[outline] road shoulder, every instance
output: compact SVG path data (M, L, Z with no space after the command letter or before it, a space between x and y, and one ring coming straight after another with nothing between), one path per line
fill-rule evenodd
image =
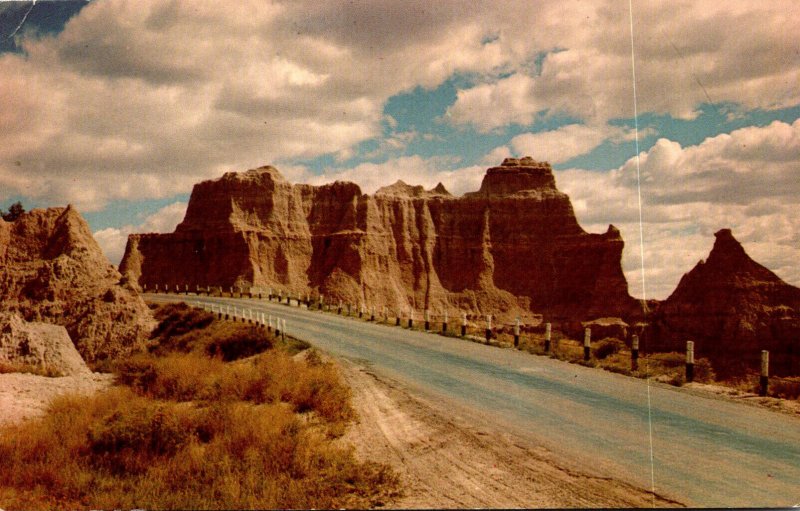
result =
M552 453L512 434L479 417L467 417L451 410L443 411L446 404L436 403L414 395L402 385L351 361L343 360L338 362L343 376L353 392L353 403L359 418L342 440L354 445L358 456L363 459L388 464L399 474L404 486L403 495L387 505L395 508L556 507L651 507L655 502L650 492L615 479L581 472L556 459ZM674 507L681 504L656 495L655 506Z

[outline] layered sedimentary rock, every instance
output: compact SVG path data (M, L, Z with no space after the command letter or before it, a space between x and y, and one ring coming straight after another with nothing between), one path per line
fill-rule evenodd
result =
M603 234L587 234L577 223L568 197L557 190L550 165L526 158L505 160L502 165L488 170L479 191L454 198L440 185L429 191L400 182L366 196L355 183L340 182L319 186L289 184L273 166L227 175L195 185L184 220L173 233L130 235L121 270L149 290L159 286L252 286L324 295L327 300L390 306L393 310L450 308L507 315L541 313L551 320L636 315L639 304L629 296L620 263L623 243L618 230L612 226Z
M90 363L116 356L142 346L154 326L152 315L137 292L122 282L120 273L109 263L94 239L84 219L71 207L32 210L11 223L0 220L0 310L19 313L26 321L44 322L64 326L82 357Z
M800 374L800 289L785 283L777 275L751 259L728 228L717 232L714 246L706 261L701 261L688 273L684 275L675 291L658 308L653 317L652 350L684 350L686 340L694 340L697 355L710 357L721 370L736 370L741 363L757 369L761 350L770 350L771 365L776 372Z

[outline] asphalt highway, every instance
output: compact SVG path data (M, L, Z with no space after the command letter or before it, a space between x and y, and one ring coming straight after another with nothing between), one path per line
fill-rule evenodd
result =
M755 406L699 395L685 390L517 351L391 326L354 320L330 314L256 300L188 296L147 295L148 300L192 301L249 308L285 319L287 334L305 340L330 355L348 359L396 381L461 414L465 410L488 417L509 434L520 435L578 463L595 473L622 479L694 507L788 507L800 504L800 419Z

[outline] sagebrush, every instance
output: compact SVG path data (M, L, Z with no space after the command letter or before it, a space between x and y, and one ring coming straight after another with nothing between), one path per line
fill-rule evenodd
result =
M118 362L115 367L119 386L92 397L61 397L53 401L45 417L1 430L0 443L0 507L10 509L95 508L151 508L155 509L308 508L375 507L397 492L398 478L385 466L357 461L351 449L334 442L354 416L348 388L342 384L334 366L313 355L305 357L310 363L291 356L301 344L291 343L288 348L265 332L249 325L214 320L213 316L181 306L169 306L155 310L161 322L153 338L151 349Z

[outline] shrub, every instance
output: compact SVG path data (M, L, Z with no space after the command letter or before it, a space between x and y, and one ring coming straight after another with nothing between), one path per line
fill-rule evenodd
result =
M246 325L215 321L184 306L170 306L157 310L162 324L152 352L136 354L114 365L118 383L125 384L93 397L63 397L56 399L43 419L0 430L0 502L3 507L33 509L68 508L311 508L373 507L395 492L399 481L386 466L357 462L352 451L330 441L341 434L353 415L348 388L343 385L334 367L312 352L302 360L292 358L289 349L267 349L273 344L243 337L262 333ZM252 352L251 344L267 351L245 360L225 362Z
M132 397L128 405L115 410L109 415L96 420L90 427L87 435L89 448L92 453L91 462L104 469L119 474L135 474L144 473L157 457L174 455L178 450L190 441L193 434L190 417L184 414L176 407Z
M685 354L676 352L671 352L667 353L654 353L641 360L639 374L645 376L655 377L673 385L680 386L686 383L685 374L685 367L686 361ZM705 383L713 382L716 376L710 361L706 358L695 359L694 372L694 381Z
M184 303L179 303L175 304L168 304L156 309L154 315L159 322L151 336L152 339L159 339L164 345L176 350L183 350L185 346L176 345L165 341L173 341L179 339L185 334L193 331L205 329L213 322L214 318L213 314L190 307Z
M8 212L6 212L0 209L0 217L7 222L14 222L26 212L21 202L17 201L10 206Z
M769 385L769 394L784 399L796 399L800 398L800 377L793 378L770 378Z
M269 403L282 402L290 404L294 410L300 413L313 411L329 423L346 422L352 418L353 412L349 402L349 389L341 382L335 369L331 364L321 362L318 357L310 356L311 362L296 361L283 351L269 351L252 360L229 363L195 354L176 354L160 357L149 355L136 355L120 363L116 368L118 382L129 386L139 395L153 398L178 401L245 400L257 403Z
M160 403L132 395L130 391L118 388L91 398L62 398L54 402L44 419L3 430L0 439L0 499L4 507L34 509L59 507L78 508L313 508L371 507L398 486L396 477L383 466L358 462L351 451L330 443L313 425L298 419L289 409L278 404L255 406L244 403L216 403L202 407L173 403Z
M596 343L593 349L593 354L595 358L602 360L612 355L617 353L625 347L624 342L614 338L607 338Z
M225 361L230 361L248 357L265 351L271 348L273 344L272 340L261 332L254 328L250 328L249 331L234 331L229 334L211 338L205 343L205 350L208 355L214 357L220 357Z
M684 367L686 359L684 354L676 352L670 352L666 353L653 353L647 357L648 362L667 368L671 368Z
M215 320L214 314L191 308L183 303L165 305L156 311L155 315L160 322L151 337L154 341L150 348L150 352L157 355L166 355L174 352L183 353L196 352L230 361L251 356L272 348L274 344L274 337L256 326L242 323Z

